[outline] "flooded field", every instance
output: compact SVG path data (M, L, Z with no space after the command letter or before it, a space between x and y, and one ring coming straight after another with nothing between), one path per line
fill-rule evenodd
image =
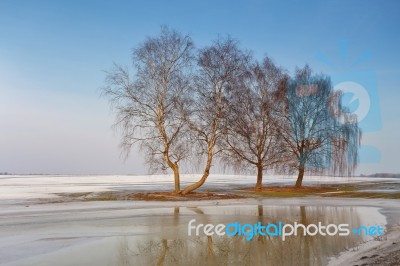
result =
M268 265L325 265L329 258L344 250L353 248L370 238L353 234L346 236L305 236L301 234L287 237L284 242L280 236L256 236L248 242L245 236L207 236L203 234L188 236L188 222L193 219L198 223L226 224L234 222L254 224L258 222L265 224L282 222L292 224L296 222L306 225L317 221L323 224L337 224L346 223L353 227L364 225L386 225L386 218L374 207L271 205L260 200L257 205L243 199L243 203L223 206L200 206L196 207L189 203L184 206L158 208L150 205L136 206L128 204L101 205L84 203L77 210L68 204L33 207L32 211L17 210L2 216L0 240L2 244L0 258L3 265L180 265L220 265L224 262L245 265Z
M85 195L95 192L121 192L131 188L140 191L151 191L165 186L169 181L160 177L140 177L136 180L132 177L40 177L6 177L1 179L0 238L0 265L177 265L326 265L344 251L358 250L359 244L382 241L386 237L376 237L353 233L345 236L335 235L303 235L301 228L296 235L287 236L284 241L280 235L256 235L246 241L247 235L207 235L200 231L198 236L194 232L189 236L188 223L195 218L195 225L204 224L257 224L268 225L300 223L304 225L315 224L348 224L350 230L364 226L382 226L389 233L399 221L399 209L398 200L382 198L374 199L314 197L301 197L273 198L266 196L221 200L151 201L97 199L89 201L79 201L80 197L64 201L66 193ZM243 187L244 182L250 182L250 177L241 178L227 185L229 176L215 178L206 188L219 190L229 188L233 190ZM275 179L275 183L285 184L292 181L285 179ZM324 180L313 179L307 182L324 184ZM354 187L359 181L349 182Z

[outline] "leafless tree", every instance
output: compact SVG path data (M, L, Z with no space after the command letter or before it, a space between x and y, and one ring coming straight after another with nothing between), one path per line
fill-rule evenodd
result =
M106 85L103 89L103 93L109 100L116 113L114 127L120 130L122 137L120 145L124 155L128 156L133 145L137 143L146 156L146 161L152 170L170 170L174 173L175 193L187 194L202 186L208 177L216 156L236 165L257 166L257 179L256 188L261 188L263 171L284 163L298 169L297 187L301 186L305 169L322 169L336 173L352 173L358 161L358 148L361 136L356 117L350 115L340 103L341 93L333 91L330 79L323 75L313 75L308 67L298 70L295 76L290 79L267 58L261 63L252 63L250 54L240 49L237 42L230 38L219 39L210 46L200 49L196 58L193 53L194 46L190 37L164 27L157 37L149 37L133 51L134 74L132 75L127 67L115 65L113 70L107 73ZM180 184L180 163L194 154L204 158L197 161L204 163L201 179L181 191Z
M229 111L227 114L226 126L227 130L225 135L224 142L226 148L223 151L225 163L232 164L242 168L255 167L257 170L257 176L256 189L262 189L263 171L271 168L286 161L283 142L280 135L276 127L277 119L276 104L280 102L275 100L275 96L284 82L286 76L283 71L274 64L270 58L266 57L261 64L255 63L249 66L247 74L242 76L233 84L232 89L229 94Z
M181 113L186 113L188 92L190 85L190 73L193 56L193 42L189 36L184 36L176 31L163 27L161 33L155 37L149 37L133 51L133 63L136 73L132 76L127 68L116 65L114 69L107 73L107 84L103 90L104 95L108 97L116 113L115 127L121 130L122 138L120 145L125 155L128 156L133 144L138 143L146 155L147 161L152 169L171 169L174 174L175 192L180 193L180 181L179 162L188 156L188 142L183 136L185 132L185 123Z
M316 171L329 173L352 174L358 162L358 149L360 144L361 134L357 121L357 117L352 116L340 103L340 92L334 91L329 77L324 75L313 75L311 69L307 66L301 69L297 69L295 77L287 81L285 88L281 94L281 99L284 103L281 112L281 120L279 124L279 131L286 144L289 151L293 159L293 166L298 169L298 177L296 183L296 187L301 187L304 174L306 168L311 171Z
M191 107L191 112L186 115L186 119L191 130L193 138L198 147L199 155L205 156L203 173L200 179L195 183L185 188L182 193L187 194L203 185L210 173L214 157L220 153L219 145L223 135L226 130L225 125L227 102L227 92L231 83L239 76L245 74L250 55L239 48L236 41L229 37L225 39L219 39L210 46L200 50L197 61L198 63L198 70L195 79L194 92L192 96Z

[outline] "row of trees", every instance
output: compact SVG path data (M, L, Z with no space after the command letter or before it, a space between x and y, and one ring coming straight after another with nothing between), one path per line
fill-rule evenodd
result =
M350 115L340 103L340 92L333 91L330 79L325 75L314 75L308 66L297 70L293 78L266 57L260 62L254 59L249 52L241 49L236 41L230 38L219 38L209 46L196 50L190 36L185 36L164 26L158 36L148 38L133 50L133 64L135 72L131 74L128 68L117 65L108 73L103 93L109 100L116 113L115 127L121 131L121 147L127 157L133 145L138 144L146 157L146 161L153 170L170 170L174 173L175 192L183 194L190 193L204 184L216 159L238 168L251 167L257 170L256 188L261 190L263 171L268 170L286 172L294 169L298 170L297 188L301 186L305 168L342 174L351 174L357 164L358 150L361 134L357 124L357 118ZM182 189L180 185L180 165L185 161L203 161L201 177L197 182Z

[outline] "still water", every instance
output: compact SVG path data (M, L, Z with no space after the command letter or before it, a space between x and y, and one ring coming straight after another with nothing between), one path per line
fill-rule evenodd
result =
M197 208L175 208L169 217L159 218L159 222L154 223L157 228L153 229L158 233L149 231L146 236L138 238L120 237L117 249L118 254L116 265L325 265L330 257L336 255L346 249L352 248L364 241L368 241L368 236L352 234L345 236L323 236L319 235L313 236L305 236L301 233L296 236L290 236L283 241L279 236L257 236L247 242L244 236L208 236L204 235L188 237L187 220L195 218L197 223L227 224L236 221L253 224L259 222L263 224L283 222L292 224L296 222L306 225L311 223L334 224L346 223L355 226L369 224L371 220L363 220L363 215L372 212L371 208L331 207L308 207L304 206L294 207L270 207L259 205L253 206L207 207Z
M32 236L31 242L24 244L25 250L21 248L19 258L11 258L3 265L173 265L326 265L329 259L342 251L354 248L361 243L370 240L371 236L359 235L351 233L347 236L320 236L305 236L300 233L296 236L288 236L284 241L279 236L255 236L252 240L246 241L245 236L207 236L203 234L188 236L188 222L196 218L196 223L227 224L234 222L254 224L260 222L264 225L279 222L292 224L295 222L305 224L349 224L350 228L365 225L385 225L386 221L384 216L380 214L378 208L342 206L338 207L320 206L274 206L250 204L244 205L185 207L178 207L123 209L104 210L94 214L89 211L75 214L64 212L54 215L40 215L27 226L26 218L19 229L18 219L8 228L17 234L25 227L24 237ZM34 251L30 255L29 250Z

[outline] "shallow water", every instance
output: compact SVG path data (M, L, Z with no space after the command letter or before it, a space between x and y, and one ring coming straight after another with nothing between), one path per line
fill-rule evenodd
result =
M8 265L326 265L329 258L346 249L350 249L371 238L354 234L346 236L306 236L300 235L287 237L284 242L280 236L255 236L252 240L246 241L245 236L207 236L203 234L199 236L188 236L188 222L195 218L197 223L228 224L234 222L253 224L259 222L263 224L283 222L292 224L296 222L307 225L311 223L334 224L348 223L352 227L363 225L386 225L385 217L379 213L378 207L352 207L342 206L338 207L320 206L266 205L261 202L256 204L221 206L182 207L146 208L116 208L93 210L89 208L79 210L67 209L19 214L11 217L8 224L5 219L1 225L1 242L7 239L7 232L13 252L1 251L0 261Z

